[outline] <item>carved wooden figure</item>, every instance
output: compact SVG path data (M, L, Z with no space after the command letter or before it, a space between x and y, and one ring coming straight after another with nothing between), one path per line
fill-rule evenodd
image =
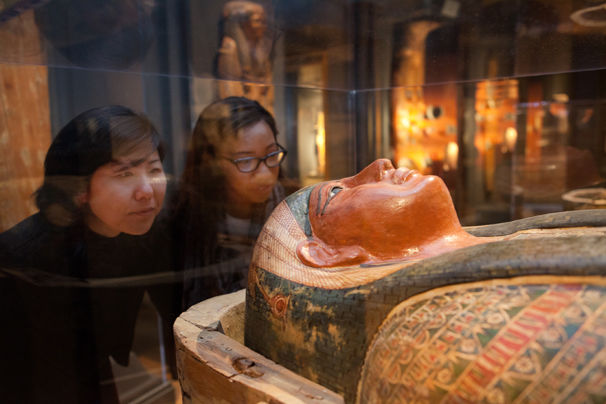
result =
M223 30L221 44L217 57L217 76L221 79L218 83L219 97L224 98L230 96L243 96L257 101L270 111L273 111L273 91L271 87L272 75L272 64L273 40L268 30L266 13L262 5L249 1L230 1L225 4L223 11Z
M250 270L246 301L245 343L251 349L306 378L343 395L346 402L561 402L606 399L606 310L606 278L606 210L564 212L497 225L461 228L447 189L439 178L393 168L388 160L378 160L355 176L302 189L277 207L258 238Z

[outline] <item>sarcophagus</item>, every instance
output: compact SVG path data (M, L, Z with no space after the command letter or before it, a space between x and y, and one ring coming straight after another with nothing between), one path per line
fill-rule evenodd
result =
M606 214L604 210L564 212L495 225L461 229L441 181L395 170L384 162L376 167L371 166L355 177L302 190L279 205L266 224L256 244L246 295L245 336L246 351L273 361L285 372L293 372L338 394L347 402L586 402L606 400L606 288ZM341 213L340 221L348 234L340 234L330 215ZM424 194L431 197L424 206L416 197ZM363 233L375 238L369 242L359 239Z

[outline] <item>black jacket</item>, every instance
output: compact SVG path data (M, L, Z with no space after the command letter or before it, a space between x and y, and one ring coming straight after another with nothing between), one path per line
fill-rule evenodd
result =
M103 237L89 230L86 226L58 227L51 224L40 214L35 214L4 233L0 234L0 307L4 325L0 347L3 352L0 362L2 397L15 397L15 402L34 402L89 403L118 401L109 361L110 354L119 364L127 365L132 342L137 315L145 290L149 292L156 307L164 319L165 335L171 336L170 328L179 311L179 297L173 294L181 287L175 287L170 275L169 252L160 227L157 223L145 236L120 235L114 238Z

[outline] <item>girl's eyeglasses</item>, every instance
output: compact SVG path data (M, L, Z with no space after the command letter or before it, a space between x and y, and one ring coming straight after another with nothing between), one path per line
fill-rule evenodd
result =
M257 157L247 157L236 159L231 159L224 157L222 157L234 164L240 172L247 173L255 171L259 166L263 162L266 166L270 168L276 167L283 161L288 151L279 145L277 146L281 149L276 151L272 152L261 158Z

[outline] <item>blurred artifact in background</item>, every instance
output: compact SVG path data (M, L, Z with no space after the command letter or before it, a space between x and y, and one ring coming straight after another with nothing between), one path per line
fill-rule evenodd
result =
M221 46L217 56L217 77L221 79L218 84L220 97L235 96L243 96L258 101L271 112L273 108L273 90L270 86L272 81L272 64L273 40L268 29L266 13L263 7L257 3L246 1L231 1L224 6L223 13Z

